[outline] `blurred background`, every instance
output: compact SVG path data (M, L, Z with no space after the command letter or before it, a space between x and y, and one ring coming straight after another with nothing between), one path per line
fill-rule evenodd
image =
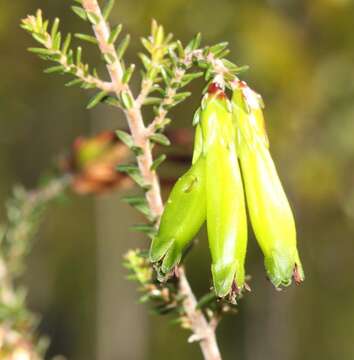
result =
M265 278L262 256L251 234L246 269L252 277L250 284L253 291L240 302L238 315L225 318L218 331L218 338L225 360L298 360L302 359L349 360L354 359L354 283L353 279L354 233L354 0L168 0L121 0L113 13L113 23L122 22L134 40L127 57L137 64L136 52L141 50L139 37L148 34L151 20L155 18L184 42L200 31L205 45L228 40L232 51L231 58L237 63L250 65L250 70L242 77L263 96L266 106L265 112L272 153L296 215L300 250L307 277L303 285L276 292ZM61 354L72 360L118 360L201 359L198 346L186 344L187 333L171 323L171 318L154 316L144 305L138 304L135 284L126 280L127 271L121 266L123 254L131 247L149 245L144 237L129 231L128 226L142 220L136 212L120 202L121 192L95 198L74 196L64 203L52 206L37 237L35 246L28 260L28 270L24 280L29 289L28 299L32 310L42 315L40 331L52 338L48 355ZM58 155L67 149L77 136L94 134L101 130L125 126L122 114L102 105L91 111L84 110L90 93L74 88L64 88L64 77L42 74L46 64L25 50L35 43L19 26L20 19L40 7L50 19L61 17L63 32L87 31L86 25L69 10L71 1L17 0L0 2L0 174L0 200L3 205L14 183L21 183L30 188L35 187L40 176L51 166ZM205 239L202 233L199 243L187 260L187 272L198 295L205 293L210 286L209 257ZM172 112L173 128L190 126L193 112L198 105L201 83L191 87L197 94ZM95 49L89 45L85 57L93 63L99 59Z

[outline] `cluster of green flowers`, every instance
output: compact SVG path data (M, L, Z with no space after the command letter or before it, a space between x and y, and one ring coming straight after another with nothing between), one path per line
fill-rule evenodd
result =
M215 83L210 85L195 118L196 128L195 142L192 166L176 183L167 201L158 232L152 243L150 251L150 260L157 265L162 273L167 274L179 264L184 250L206 220L212 263L211 269L215 291L219 298L240 291L245 287L245 271L244 267L247 244L247 235L246 202L252 226L259 245L265 257L265 265L268 277L277 288L290 285L293 277L298 284L305 278L296 245L296 229L293 215L269 151L269 144L264 125L261 98L243 82L237 81L234 85L232 100L228 99L224 91Z

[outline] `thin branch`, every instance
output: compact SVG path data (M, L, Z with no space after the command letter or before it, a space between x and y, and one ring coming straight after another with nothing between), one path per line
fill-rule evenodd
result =
M188 281L185 273L183 267L179 267L179 286L180 294L184 297L183 306L193 331L193 335L189 339L190 342L199 341L200 346L205 360L222 360L216 339L215 332L215 328L209 324L205 317L200 310L197 309L197 302Z
M164 122L168 113L166 106L170 105L173 101L173 97L176 95L178 88L172 86L168 86L166 90L166 95L163 99L158 108L157 114L153 120L149 125L147 129L149 133L153 134L158 127ZM180 82L184 75L186 70L179 68L175 68L174 75L171 80L171 85L175 84Z
M107 64L107 69L109 73L114 89L114 90L118 95L126 86L122 83L122 79L124 72L115 50L114 45L109 43L110 31L109 25L105 20L102 13L99 5L96 0L83 0L82 5L86 12L94 14L98 20L96 24L93 24L93 30L97 40L100 50L103 55L108 55L111 59L110 63Z
M141 90L140 93L137 98L136 101L137 106L140 108L143 106L144 102L151 91L152 88L154 84L153 80L149 79L144 79L142 82Z

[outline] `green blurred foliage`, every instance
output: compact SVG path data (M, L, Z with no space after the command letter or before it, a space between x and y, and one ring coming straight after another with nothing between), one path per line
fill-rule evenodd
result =
M354 288L353 284L354 190L354 36L353 28L354 0L221 0L217 1L205 0L132 0L119 2L113 14L113 23L122 22L135 39L128 55L130 61L138 63L135 53L140 47L138 38L148 32L151 17L155 18L177 37L185 41L201 30L206 44L229 40L233 59L241 65L248 64L250 69L243 78L262 95L266 104L265 114L273 154L297 218L299 245L307 278L301 287L277 293L265 279L261 255L251 235L247 264L248 273L252 275L251 286L254 291L241 300L239 314L224 321L219 330L219 340L226 359L251 360L352 359L354 352ZM34 43L19 27L20 19L40 6L48 17L60 16L67 31L78 31L86 26L69 11L70 1L18 0L0 3L1 84L0 90L0 197L4 203L14 181L33 187L42 171L49 168L57 154L67 147L77 135L90 133L92 113L83 109L89 95L78 89L64 88L63 78L41 74L44 64L25 50ZM26 279L31 288L30 301L33 308L43 314L42 330L52 337L51 354L62 353L72 359L95 359L96 315L95 217L92 199L77 199L51 210L30 262L30 271ZM186 345L186 334L163 318L150 315L144 359L201 359L197 345ZM204 294L210 285L209 261L204 234L187 260L188 270L197 293ZM174 127L190 126L193 112L198 103L201 84L192 86L195 96L173 112ZM98 56L93 47L86 53L88 58L97 63ZM100 116L114 117L111 111L100 109ZM119 239L128 250L130 239ZM119 334L112 334L112 342L119 342ZM123 254L117 253L117 265Z

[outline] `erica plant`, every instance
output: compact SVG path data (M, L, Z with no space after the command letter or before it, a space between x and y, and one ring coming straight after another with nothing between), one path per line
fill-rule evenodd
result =
M204 358L210 360L220 360L221 356L216 340L215 331L218 323L224 314L233 311L244 289L249 290L244 266L247 246L247 208L252 227L265 258L266 274L276 288L290 285L293 279L300 284L304 276L296 245L296 232L294 218L269 151L269 144L265 129L261 97L240 79L240 74L247 68L238 66L226 58L229 52L227 43L223 42L210 46L202 45L200 33L186 45L165 32L161 25L153 20L150 35L141 39L143 49L138 55L141 61L137 75L136 66L125 62L123 57L130 43L130 34L125 34L121 24L113 25L109 23L110 14L114 9L114 1L108 0L104 6L96 0L76 0L71 8L78 17L89 25L90 33L73 34L78 40L98 46L107 74L101 74L84 61L83 47L71 47L72 34L64 35L59 26L59 19L46 20L40 10L22 20L22 26L39 45L28 50L51 64L44 72L62 74L70 78L65 86L78 86L94 93L86 108L91 109L102 102L124 113L129 131L116 129L117 142L129 149L136 159L132 163L122 163L122 156L116 169L119 179L131 179L136 185L138 194L122 198L145 216L147 222L134 226L135 230L145 233L151 240L150 249L128 250L125 263L142 292L141 301L149 303L159 314L174 313L183 327L191 331L190 342L197 341L200 345ZM194 152L190 168L175 184L164 207L160 192L159 165L167 158L164 153L152 151L155 146L170 146L170 141L165 132L172 120L169 116L169 111L192 95L201 99L201 105L191 117L191 125L195 130ZM196 299L189 284L183 265L183 260L193 239L206 221L209 245L212 262L211 273L204 276L212 278L212 290L200 299ZM204 78L205 86L202 94L188 92L188 85L197 78ZM133 92L130 85L132 76L140 76L139 92ZM92 178L84 177L70 177L68 181L87 185ZM152 117L142 118L145 107L152 107ZM90 146L87 154L93 157Z

